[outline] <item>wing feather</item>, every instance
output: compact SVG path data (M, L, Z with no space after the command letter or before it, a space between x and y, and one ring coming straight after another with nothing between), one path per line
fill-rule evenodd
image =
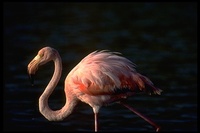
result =
M135 64L134 64L129 60L120 55L120 53L114 52L110 52L106 50L101 50L103 51L95 51L90 54L81 60L79 64L69 73L70 77L77 77L73 79L74 84L78 85L78 89L84 93L86 93L92 95L98 95L114 93L116 92L116 89L121 89L128 88L133 91L136 89L143 91L145 87L147 81L150 87L153 83L147 78L143 76L136 72L135 68Z

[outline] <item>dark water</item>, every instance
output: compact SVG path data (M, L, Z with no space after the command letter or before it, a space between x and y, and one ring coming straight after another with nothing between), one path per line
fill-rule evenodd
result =
M152 119L162 127L161 131L197 131L197 3L94 3L18 3L4 3L3 18L4 30L3 34L4 44L4 89L3 93L4 111L4 131L93 131L94 127L93 118L93 113L91 107L83 103L79 104L71 115L62 122L49 122L38 112L38 99L51 77L54 69L52 63L47 64L38 71L35 78L35 86L31 86L27 73L27 65L36 54L39 49L48 45L57 49L62 57L63 63L63 75L56 89L48 101L52 109L58 109L62 107L64 103L63 83L66 75L84 56L93 51L99 49L107 49L120 52L126 57L137 64L137 71L149 77L163 92L161 96L137 95L127 100L129 104ZM103 107L100 111L99 117L100 121L100 131L154 131L154 129L145 121L117 103L111 106Z

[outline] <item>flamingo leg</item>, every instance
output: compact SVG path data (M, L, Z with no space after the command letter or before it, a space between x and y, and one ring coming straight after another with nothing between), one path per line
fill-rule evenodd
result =
M148 118L133 108L121 101L119 102L118 103L124 106L139 116L149 123L156 128L156 132L159 132L160 130L160 126L159 126L149 118Z
M98 130L98 113L94 113L95 123L95 132L99 131Z

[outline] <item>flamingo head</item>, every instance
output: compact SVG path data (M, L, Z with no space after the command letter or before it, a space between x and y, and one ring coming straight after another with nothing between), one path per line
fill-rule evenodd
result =
M28 75L29 73L29 77L31 80L32 85L34 82L33 76L34 76L39 67L40 66L45 64L50 61L55 59L56 56L54 55L57 54L57 51L54 49L50 47L45 47L41 49L40 49L38 53L32 60L28 65L27 69Z

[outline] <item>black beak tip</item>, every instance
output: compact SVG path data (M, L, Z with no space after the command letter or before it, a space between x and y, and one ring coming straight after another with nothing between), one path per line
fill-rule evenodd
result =
M32 85L33 87L34 85L34 74L29 74L29 78Z

